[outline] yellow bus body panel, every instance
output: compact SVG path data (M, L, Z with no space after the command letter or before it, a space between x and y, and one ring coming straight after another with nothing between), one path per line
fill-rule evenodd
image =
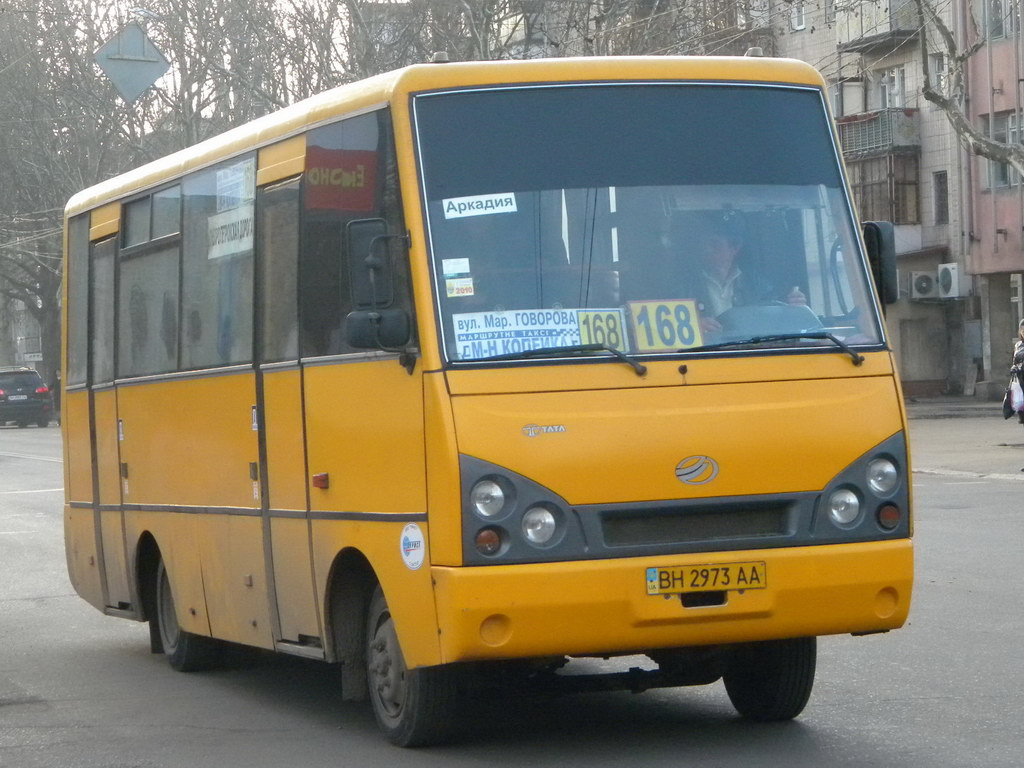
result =
M461 492L457 442L451 400L447 391L444 373L436 372L424 376L424 416L426 440L427 490L432 535L428 551L431 563L456 564L462 561L462 526L459 514L453 512L461 508Z
M312 523L314 554L318 595L327 595L331 567L337 553L349 548L358 549L369 561L383 590L393 617L405 662L409 667L432 666L442 662L438 640L438 618L435 609L432 572L428 561L415 570L408 568L401 557L401 542L405 521L329 520L314 519ZM419 526L424 535L428 552L431 545L427 523L420 522ZM328 606L325 602L322 606L324 625L329 623ZM362 624L364 616L352 616L351 620Z
M310 637L322 637L313 574L309 523L306 519L274 518L270 521L275 588L277 603L279 612L282 638L288 640L297 640L301 634Z
M460 452L511 469L561 495L570 505L607 504L682 498L721 497L822 490L837 472L903 427L892 376L858 378L687 386L488 395L455 398L453 403ZM674 473L679 462L690 456L711 456L721 468L713 483L684 487ZM564 431L531 436L522 428L527 425L553 425Z
M364 361L307 367L304 373L309 474L329 474L329 488L310 488L310 506L312 510L329 512L426 513L424 454L422 375L419 365L411 377L393 358L369 362Z
M93 502L92 451L89 412L89 392L84 390L65 392L61 405L64 442L64 451L66 495L67 500L77 502Z
M252 429L252 408L255 403L254 376L250 369L243 373L171 379L119 387L119 409L124 429L121 458L129 466L124 500L125 504L182 505L209 507L259 507L259 498L254 496L254 482L250 475L250 463L258 461L257 432Z
M259 150L258 158L257 186L263 186L289 177L296 176L305 170L306 136L303 134L269 146Z
M112 388L94 392L94 401L96 436L96 457L99 485L99 503L103 505L121 504L121 487L119 447L117 424L117 392Z
M96 543L96 533L95 512L90 508L78 508L65 505L64 522L65 548L69 578L74 589L82 598L95 607L102 610L104 605L101 576Z
M182 629L194 634L209 636L211 632L206 606L206 597L200 559L200 543L202 538L199 532L198 519L201 515L163 512L125 512L125 524L129 546L129 560L134 566L138 561L138 543L146 532L152 535L159 549L168 574L178 622Z
M480 659L596 654L854 632L871 632L900 627L907 617L912 589L913 554L910 540L708 553L594 561L467 568L433 567L444 662ZM678 597L648 596L644 588L646 567L745 562L766 562L768 588L728 593L726 605L684 609Z
M269 498L268 505L271 510L306 510L307 500L304 432L303 426L301 373L298 369L266 372L263 377L263 388Z
M90 226L89 239L93 242L107 237L119 231L121 208L120 203L111 203L92 211L90 218Z
M203 514L197 516L203 582L212 636L233 642L270 649L274 646L269 614L268 589L264 555L261 517L224 514Z

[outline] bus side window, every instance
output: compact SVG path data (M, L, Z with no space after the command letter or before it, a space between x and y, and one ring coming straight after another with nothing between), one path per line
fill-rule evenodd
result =
M182 369L189 369L250 362L252 357L254 207L255 195L255 156L251 156L187 176L184 183L185 229L183 240L183 290L181 342Z
M262 330L261 347L258 355L260 362L273 362L298 359L297 267L299 231L299 179L292 179L268 188L260 189L258 193L258 229L260 236L257 241L262 292L258 311L260 326Z
M385 218L390 233L403 234L405 230L401 209L390 119L387 109L339 121L312 131L308 134L303 194L303 219L299 268L301 355L308 357L356 352L346 342L343 324L348 313L354 309L349 282L348 259L361 256L346 253L344 229L350 221L372 218ZM404 248L390 242L396 304L409 309L411 285Z

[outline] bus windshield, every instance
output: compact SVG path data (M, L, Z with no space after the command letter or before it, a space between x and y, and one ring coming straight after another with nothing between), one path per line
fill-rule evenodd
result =
M835 349L827 334L854 346L881 344L881 330L820 91L811 88L744 85L653 83L503 88L420 95L414 102L418 148L426 200L429 241L443 344L448 361L477 361L541 349L607 347L629 354L672 354L723 343L732 354L803 345Z

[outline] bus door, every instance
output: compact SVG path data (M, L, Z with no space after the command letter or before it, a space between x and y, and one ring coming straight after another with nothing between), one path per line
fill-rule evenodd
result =
M298 263L300 182L298 177L260 188L257 193L257 362L257 411L255 418L259 428L263 526L271 607L275 625L275 641L279 649L314 656L322 655L322 631L315 597L309 527L301 369L298 360L297 268Z
M386 256L374 306L404 311L413 323L407 250L400 243L405 233L389 113L381 109L318 128L308 133L299 274L300 335L311 523L317 581L323 595L335 552L348 546L377 549L365 553L372 561L402 570L400 543L403 526L426 517L422 365L392 352L353 345L348 337L347 318L352 311L368 308L365 287L369 244L364 242L361 253L349 253L348 235L354 222L370 222L393 237L378 239L378 256Z
M94 484L98 513L98 543L105 586L105 603L110 609L129 610L138 602L131 593L126 556L122 487L117 391L114 385L115 303L115 262L117 251L117 235L90 244L90 311L89 326L91 401L90 421L93 449L95 457Z

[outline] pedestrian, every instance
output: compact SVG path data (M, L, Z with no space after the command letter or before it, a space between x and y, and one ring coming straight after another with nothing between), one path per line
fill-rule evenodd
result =
M59 368L55 372L50 386L51 400L55 417L58 425L61 425L61 374Z
M1018 337L1015 342L1010 370L1010 382L1003 403L1003 416L1008 419L1016 411L1019 423L1024 424L1024 318L1018 323ZM1024 467L1020 470L1024 473Z

